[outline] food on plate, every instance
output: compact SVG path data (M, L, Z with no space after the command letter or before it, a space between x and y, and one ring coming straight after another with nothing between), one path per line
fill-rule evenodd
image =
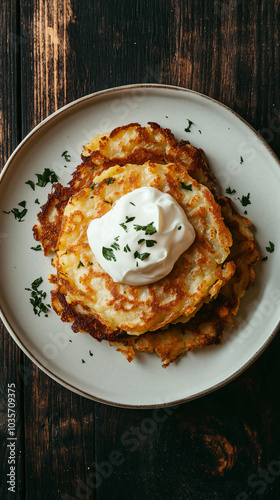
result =
M185 141L177 141L171 131L151 122L147 127L131 124L97 136L84 146L82 164L78 166L68 187L54 183L52 192L38 215L39 224L33 227L35 240L41 241L46 255L54 251L53 264L57 271L48 278L54 286L52 293L52 306L63 321L71 322L73 331L87 332L99 341L106 340L117 347L131 362L136 351L156 352L166 366L188 350L219 342L226 325L231 325L239 307L239 301L254 281L253 267L259 258L248 219L238 214L229 198L218 196L215 180L206 163L203 152Z

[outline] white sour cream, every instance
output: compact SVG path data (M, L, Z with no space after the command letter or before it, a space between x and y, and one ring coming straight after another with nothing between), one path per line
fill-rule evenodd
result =
M135 190L123 196L116 202L110 211L100 218L92 220L88 228L87 234L89 244L97 260L101 266L112 278L116 282L136 286L149 284L160 280L170 272L179 256L190 247L195 238L195 230L188 220L186 214L173 197L152 187L144 187Z

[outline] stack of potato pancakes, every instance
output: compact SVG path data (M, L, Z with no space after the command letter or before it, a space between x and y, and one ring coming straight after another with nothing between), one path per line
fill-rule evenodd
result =
M146 127L133 123L95 137L83 147L82 160L67 187L63 187L60 183L54 184L47 201L38 215L39 224L33 227L35 240L41 241L45 255L54 252L53 265L56 269L56 274L50 275L48 280L55 285L52 292L52 306L63 322L72 322L72 330L86 332L99 341L106 340L124 354L130 362L137 351L156 352L165 367L187 351L219 342L226 326L233 324L233 319L239 308L240 299L254 282L254 266L259 258L252 232L248 229L252 222L236 212L229 198L218 195L215 180L206 163L202 150L194 147L187 141L177 141L169 129L162 129L157 123L151 123ZM88 243L87 230L91 221L106 214L122 196L134 190L148 185L172 196L185 212L196 233L195 242L179 258L168 275L155 283L137 286L116 283L100 266ZM191 184L193 189L187 190L182 187Z

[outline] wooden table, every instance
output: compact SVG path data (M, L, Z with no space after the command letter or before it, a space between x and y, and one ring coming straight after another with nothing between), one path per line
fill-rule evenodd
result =
M15 498L32 500L75 499L139 499L242 500L259 498L280 500L279 393L280 339L276 338L254 365L227 386L203 398L161 412L152 432L147 432L146 419L155 418L154 410L130 410L110 407L90 401L68 391L49 378L26 358L2 325L0 360L1 373L0 416L1 483L0 499ZM1 0L1 43L0 50L1 72L1 167L16 146L36 124L61 106L79 97L98 90L130 83L149 82L177 85L207 94L232 108L263 134L275 153L280 154L280 110L279 49L280 0L118 0L79 0ZM7 493L7 386L15 382L17 395L17 416L16 493Z

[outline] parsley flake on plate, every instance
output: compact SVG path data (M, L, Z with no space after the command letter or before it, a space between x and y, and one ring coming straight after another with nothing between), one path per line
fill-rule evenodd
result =
M226 193L229 194L235 194L236 192L236 190L235 189L231 189L229 186L226 190Z
M184 132L189 132L192 130L190 130L192 125L193 125L194 122L190 121L192 120L187 119L188 123L188 124L187 128L183 129L186 131Z
M67 150L65 151L61 154L61 157L65 157L64 158L66 162L70 162L71 160L70 161L71 156L68 152Z
M273 244L270 240L269 242L269 246L265 248L267 249L266 250L270 253L273 253L275 248L274 242Z
M44 187L49 183L54 184L52 183L58 182L57 176L56 176L55 172L50 170L49 168L45 168L43 174L35 174L37 177L37 181L36 185L40 187Z
M242 205L242 206L246 206L250 204L251 204L250 198L250 194L249 192L247 196L245 196L243 195L241 199L239 198L238 198L240 201Z
M31 297L29 300L33 307L33 311L36 315L40 316L41 313L44 313L47 318L47 314L49 311L50 305L44 303L43 300L45 300L47 294L41 290L39 290L39 288L43 281L43 277L40 277L35 280L31 283L31 288L26 288L24 289L31 292Z

